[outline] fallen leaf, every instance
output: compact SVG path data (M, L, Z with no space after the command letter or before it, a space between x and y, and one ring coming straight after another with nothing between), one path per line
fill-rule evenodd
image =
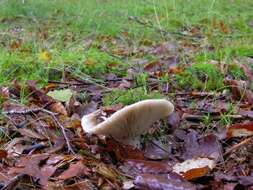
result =
M199 158L201 157L194 159L190 159L185 161L181 163L175 164L173 167L173 172L177 173L181 175L186 179L189 180L204 176L205 175L212 169L215 167L215 161L209 158Z
M45 62L50 62L52 58L52 56L50 52L48 51L44 51L40 53L39 56L40 59Z
M235 124L229 127L228 126L227 135L228 138L235 137L239 137L252 136L253 134L253 122L248 122L250 123L240 124Z
M117 160L122 161L126 159L134 159L143 160L145 159L143 151L140 150L132 146L128 145L126 145L122 144L115 140L111 138L107 138L106 141L106 146L105 150L108 152L114 152L116 156Z
M224 21L220 21L219 25L222 32L226 34L229 34L230 32L230 30L227 24L226 25Z
M31 137L31 138L43 140L47 139L46 137L36 132L31 129L27 128L20 128L16 130L18 131L24 136Z
M214 160L214 161L218 161L220 158L220 145L217 138L214 134L211 134L201 137L194 132L192 130L192 132L187 134L184 140L185 151L182 156L185 160L192 159L200 157L206 158L210 158Z
M92 182L87 179L82 181L81 181L73 184L64 186L64 190L93 190L97 188L92 184Z
M62 90L56 90L48 92L47 95L53 98L58 101L63 102L68 102L73 94L73 91L69 89L64 89Z
M43 185L46 185L48 181L48 178L54 173L50 172L50 176L46 171L50 171L45 169L43 171L40 166L41 162L47 159L50 156L47 154L33 154L35 155L21 157L21 158L17 164L16 165L17 169L21 169L16 171L21 174L26 174L36 179L39 179L39 183ZM50 170L52 171L52 167Z
M172 178L171 176L173 175L156 175L148 174L144 174L136 177L134 181L135 187L136 189L155 190L196 190L196 187L192 184L190 182L186 181L178 176L174 174Z
M250 68L247 64L240 64L240 65L244 72L247 77L248 77L249 81L253 81L253 74Z
M159 141L152 141L146 145L145 152L145 158L147 158L153 160L159 160L166 159L170 157L171 149L168 143L162 143Z
M68 169L66 170L61 174L57 178L61 180L65 180L73 177L78 177L82 175L85 175L86 176L90 174L90 169L84 165L82 161L79 161L75 163L71 163Z
M252 104L253 102L253 92L251 90L247 89L247 85L245 81L239 81L235 80L225 79L225 82L228 86L229 84L232 91L233 98L236 100L242 100L242 99L247 101L248 103Z
M0 159L6 158L8 154L6 150L0 149Z
M121 168L124 172L130 175L151 174L166 174L172 171L172 168L168 163L164 162L151 161L139 160L128 160L126 161L125 161L123 166Z
M103 163L99 163L96 168L95 170L96 172L104 177L113 181L118 181L119 177L119 175L114 168L110 167L110 166Z
M61 114L65 116L67 116L67 111L63 104L61 102L57 102L55 103L54 103L50 105L50 109L54 112Z

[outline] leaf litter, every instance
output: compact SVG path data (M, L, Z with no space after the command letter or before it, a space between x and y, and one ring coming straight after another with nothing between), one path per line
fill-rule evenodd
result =
M178 43L167 41L156 45L152 43L144 43L137 50L130 46L125 48L118 39L106 36L100 40L103 45L103 50L123 59L131 54L138 58L137 64L133 64L126 77L110 73L104 77L104 82L91 77L85 79L66 69L64 78L60 81L51 81L49 85L43 88L39 88L35 81L28 81L25 86L29 93L28 101L25 105L20 103L21 84L15 80L12 87L1 87L0 91L3 103L3 119L1 123L4 132L1 141L0 157L1 161L0 178L1 189L55 189L176 189L248 189L252 188L253 174L252 152L253 148L252 134L252 92L250 88L250 81L252 77L251 68L245 64L241 66L249 80L247 81L225 78L223 83L229 86L227 90L215 92L185 90L178 87L174 80L175 75L184 71L186 67L180 64L181 57L178 51L183 51L188 56L194 51L198 51L198 46L188 41L182 41ZM147 72L147 78L146 87L155 90L159 90L172 100L175 106L175 112L163 121L158 121L144 138L141 149L122 144L107 136L86 134L82 131L80 120L82 116L100 108L107 114L112 114L126 105L119 104L103 107L102 100L103 96L115 89L136 89L135 78L143 72ZM156 57L157 61L150 61L139 57L148 52ZM160 78L169 75L171 79L161 86ZM224 33L230 32L222 21L219 26ZM191 33L198 36L199 31L192 28ZM44 56L45 61L50 61L48 56ZM84 92L87 96L82 96Z

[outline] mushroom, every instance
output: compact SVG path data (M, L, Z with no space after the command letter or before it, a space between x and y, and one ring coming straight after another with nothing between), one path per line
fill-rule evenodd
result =
M82 118L81 124L84 131L88 133L96 134L109 135L115 139L125 144L129 144L131 145L138 146L140 142L140 135L145 134L153 123L158 120L167 116L174 111L174 107L172 103L167 100L163 99L147 99L149 100L144 100L125 107L111 115L111 116L107 118L103 121L99 121L98 117L101 113L101 109L94 112L84 116Z

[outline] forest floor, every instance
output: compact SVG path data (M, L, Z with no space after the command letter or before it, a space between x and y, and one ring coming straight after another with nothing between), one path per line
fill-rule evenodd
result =
M72 0L53 1L47 0L1 0L0 5L0 120L0 189L144 189L253 189L253 60L253 0L171 0L130 0L126 1L96 0L92 1ZM168 117L156 122L149 132L143 136L140 149L121 144L109 137L85 134L82 130L80 120L82 116L101 108L105 114L110 115L125 106L142 100L153 98L167 98L175 105L175 112Z

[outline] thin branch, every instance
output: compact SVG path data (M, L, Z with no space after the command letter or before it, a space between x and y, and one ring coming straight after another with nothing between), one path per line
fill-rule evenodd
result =
M241 143L236 144L230 148L225 152L223 156L224 156L238 149L242 146L249 144L251 142L253 142L253 137L248 137L250 138L247 138L240 142Z
M18 184L26 175L24 174L20 174L16 176L11 179L10 180L5 186L0 189L2 190L11 190L15 189L15 188Z
M51 117L54 121L58 127L60 127L65 140L68 148L68 151L74 154L75 153L72 148L70 142L68 138L64 127L59 121L56 117L57 113L52 112L43 108L35 108L31 109L28 109L20 111L17 111L13 110L4 112L2 113L7 115L10 114L27 114L31 113L40 112L40 111L45 113L51 116Z

